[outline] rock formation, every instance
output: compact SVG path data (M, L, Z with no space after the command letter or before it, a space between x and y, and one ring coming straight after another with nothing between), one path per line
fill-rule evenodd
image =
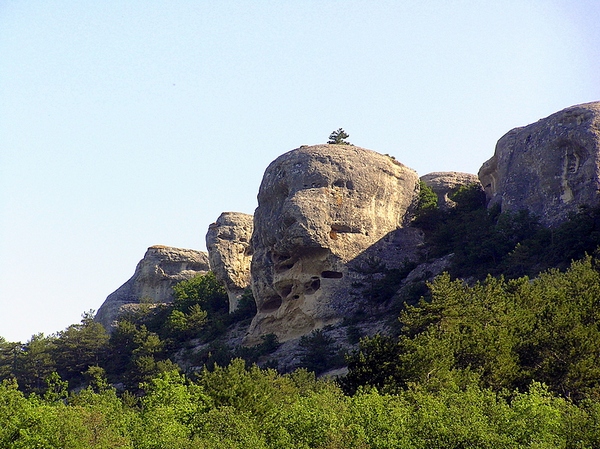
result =
M488 197L490 205L500 204L502 211L516 211L520 209L527 209L538 216L543 224L553 226L565 220L570 212L575 212L580 204L594 205L598 204L598 191L600 187L600 101L567 108L533 124L511 130L498 141L494 156L483 164L479 172L479 177Z
M172 288L178 282L189 279L195 275L209 271L209 265L206 253L187 249L181 249L157 245L149 248L144 257L138 264L133 275L128 281L107 297L95 316L95 320L103 325L108 330L113 328L118 317L123 311L134 308L142 302L155 303L165 303L172 302L174 298Z
M232 312L236 310L240 298L246 288L250 286L250 264L251 260L250 243L253 226L253 215L233 212L223 212L219 217L216 222L210 225L206 237L206 242L210 266L215 276L227 289L229 300L229 311Z
M447 209L452 207L456 204L449 197L450 194L456 191L459 187L469 185L480 182L478 176L473 174L457 172L434 172L421 176L421 179L427 186L431 188L438 198L438 206L443 209Z
M281 342L302 335L313 330L338 321L353 308L348 293L354 275L348 267L357 263L371 250L384 254L384 247L390 246L400 251L402 247L402 233L396 232L408 222L411 207L417 202L419 180L416 172L391 158L365 149L347 145L320 145L293 150L276 159L266 170L258 193L258 205L254 217L252 273L252 286L258 311L250 327L247 342L256 341L260 335L275 333ZM413 254L419 231L406 229L406 237L411 241L408 253ZM403 255L397 251L396 255L400 261Z

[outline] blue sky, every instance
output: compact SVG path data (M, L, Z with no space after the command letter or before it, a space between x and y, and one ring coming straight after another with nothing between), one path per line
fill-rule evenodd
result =
M392 155L422 175L434 171L477 172L482 163L493 155L495 143L505 133L575 104L600 100L600 2L594 0L496 1L147 1L54 1L0 0L0 336L25 342L35 332L54 333L79 320L84 311L98 308L106 297L129 278L148 246L159 244L203 250L206 230L222 211L253 212L263 171L275 157L302 144L325 143L330 132L343 126L354 144Z

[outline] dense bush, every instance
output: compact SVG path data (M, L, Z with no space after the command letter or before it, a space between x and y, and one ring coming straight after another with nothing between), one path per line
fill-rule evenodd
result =
M395 394L383 394L375 390L363 390L347 397L331 382L319 381L303 370L289 375L279 375L274 371L248 367L238 360L213 372L205 371L195 383L174 371L163 373L144 384L146 395L138 399L128 396L119 397L111 387L100 391L85 389L62 400L23 395L14 382L6 381L0 384L0 448L82 449L131 448L141 449L244 448L403 449L448 448L593 448L600 446L600 407L597 402L588 401L578 405L550 394L544 386L535 383L524 392L497 393L469 381L461 386L451 383L434 391L424 386L414 386Z
M533 381L543 382L556 394L569 399L600 398L600 311L597 306L600 295L600 276L595 261L588 257L582 261L574 262L565 273L552 269L532 281L525 277L510 281L491 277L470 286L445 274L430 284L431 300L422 302L417 306L408 306L401 316L402 333L398 339L379 336L361 341L360 350L349 357L349 373L343 383L346 390L351 393L363 384L394 391L406 388L411 384L439 386L476 377L482 387L500 391L504 389L524 391Z
M301 366L317 374L320 374L331 369L340 367L344 365L344 357L336 343L334 338L327 334L326 330L318 329L312 332L308 335L301 337L299 345L301 351L300 362Z
M250 292L245 295L240 312L229 315L228 310L228 298L225 290L216 280L212 272L180 283L174 287L176 299L172 304L158 305L142 301L141 305L122 317L110 337L100 323L94 322L92 311L83 315L81 322L51 336L35 335L25 344L8 342L0 338L0 380L16 377L20 389L26 393L44 394L47 390L46 378L55 372L74 390L90 383L89 369L101 369L112 383L122 383L126 389L137 392L140 384L147 381L162 372L172 370L177 353L186 347L191 339L201 339L208 341L223 333L227 326L237 320L247 319L253 307L249 304L253 299ZM231 357L221 360L228 364Z
M434 207L425 190L421 190L422 197L420 203L428 205L418 209L413 225L422 228L425 232L428 258L454 254L449 272L454 277L485 279L488 274L513 278L527 275L532 277L549 268L566 269L572 260L582 259L586 254L592 254L600 244L600 206L592 207L582 206L563 223L555 228L548 228L541 225L537 217L526 210L502 213L498 206L486 208L485 196L479 185L474 184L460 188L449 197L455 202L455 207L443 210Z

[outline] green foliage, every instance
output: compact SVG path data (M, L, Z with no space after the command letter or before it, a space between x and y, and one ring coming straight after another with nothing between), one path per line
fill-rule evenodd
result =
M502 245L503 237L496 234L495 228L499 215L499 209L474 208L472 203L468 202L464 204L457 202L455 207L445 211L433 211L428 220L423 227L426 233L426 241L429 248L430 256L439 257L452 253L454 254L450 271L454 276L474 276L478 278L484 278L490 271L494 267L501 262L501 258L513 248ZM463 198L455 198L459 201Z
M131 429L128 425L131 421L131 415L123 406L112 390L99 394L86 390L66 401L56 401L54 396L43 399L35 395L26 398L17 388L16 383L6 383L0 384L0 447L6 448L83 449L131 448L129 434Z
M246 288L243 294L238 303L237 309L229 315L229 322L235 322L251 320L256 314L256 303L254 297L250 288Z
M47 378L56 372L64 382L68 382L70 388L75 388L81 386L85 383L85 372L92 366L98 366L104 363L107 355L108 343L108 336L102 325L93 321L93 311L83 314L81 323L72 325L63 331L51 336L47 337L42 334L35 334L26 344L16 343L10 343L0 338L0 380L13 377L17 379L19 386L24 392L43 395L48 389Z
M355 269L356 272L364 276L364 283L357 284L357 287L362 287L362 295L368 302L377 303L382 300L378 286L384 277L384 275L386 268L385 264L377 257L369 256L358 265Z
M433 190L423 181L419 181L419 198L418 203L416 209L416 216L418 217L423 214L425 214L438 208L438 200L437 196Z
M423 301L417 306L407 306L401 317L402 333L399 339L380 337L362 340L359 350L348 358L349 374L341 384L351 393L364 384L395 391L414 383L437 388L454 382L463 383L474 374L482 386L497 391L504 389L524 389L533 381L542 381L557 395L577 400L600 397L600 314L596 305L600 294L600 274L590 256L579 262L574 262L566 272L550 271L531 281L527 278L508 281L491 277L470 287L446 274L439 277L431 285L431 302Z
M195 447L200 447L206 449L219 449L252 448L260 449L273 447L266 444L265 439L260 430L255 420L247 412L238 410L233 407L227 406L211 409L207 413L200 415L196 424L198 431L193 441Z
M472 186L458 190L452 197L458 203L450 211L440 211L424 198L423 206L436 220L425 221L423 213L416 221L426 232L433 256L455 253L451 274L441 275L423 291L423 283L415 283L411 296L427 294L418 304L406 305L400 317L399 337L375 336L361 339L359 349L347 358L349 374L337 382L317 380L315 375L344 364L328 329L305 336L301 342L303 369L285 375L247 363L264 359L280 346L275 335L265 336L260 344L250 348L233 348L214 338L230 325L243 323L255 314L255 303L248 290L235 314L227 314L227 295L211 274L180 284L174 304L142 308L119 323L110 339L88 312L80 322L52 336L35 335L25 344L0 341L0 447L13 448L323 448L556 448L600 448L600 273L598 262L590 257L570 264L570 260L592 252L600 242L600 208L582 207L566 224L548 230L527 212L501 214L497 208L485 209L480 189ZM413 267L409 264L398 270L389 270L373 257L358 268L364 276L363 292L375 305L385 301ZM201 371L184 376L170 360L175 355L189 364L205 365ZM211 342L194 356L186 342L192 339ZM357 327L349 326L348 339L354 343L361 337ZM535 279L518 276L538 273L549 265L561 268L544 272ZM456 274L478 277L479 282L454 279ZM117 393L110 383L122 383L128 391ZM506 278L495 278L486 274L507 273Z
M363 338L360 342L359 349L352 354L346 356L346 360L348 367L348 374L339 380L340 385L347 394L353 394L362 386L368 385L376 388L381 391L385 390L390 386L394 387L398 384L398 380L402 374L400 370L399 358L401 354L401 348L398 344L395 338L377 334L376 336Z
M198 381L205 391L213 400L215 406L220 407L226 406L250 413L262 422L266 422L275 410L283 403L288 400L287 395L295 391L294 385L288 377L281 376L274 370L262 370L255 365L247 368L244 360L234 359L229 366L225 367L216 366L214 370L210 371L206 369L201 372Z
M17 367L17 360L23 346L19 343L9 342L2 337L0 337L0 381L13 377Z
M328 144L350 145L352 145L352 144L345 140L350 136L341 128L337 130L332 132L329 137Z
M476 183L466 185L462 185L454 192L449 195L449 199L455 202L455 207L464 211L473 211L486 207L486 195L480 184Z
M349 343L353 345L359 343L362 336L360 328L357 326L352 324L348 326L347 325L346 332L348 343Z
M109 339L109 335L101 324L93 320L93 310L83 314L81 323L72 325L67 328L63 331L58 333L54 343L54 358L56 362L56 369L62 378L71 383L73 388L84 381L84 374L90 366L97 366L102 363L105 356L105 352Z
M207 312L202 309L199 304L193 304L188 309L187 314L177 309L172 310L166 321L166 328L171 336L174 336L177 340L183 340L193 338L201 332L207 321Z
M14 374L20 385L26 391L41 394L46 390L46 379L56 368L54 357L55 351L55 337L46 337L42 334L36 334L23 346L21 351L17 354L16 363Z
M236 349L233 353L235 358L241 358L250 363L256 363L262 357L272 353L279 348L280 344L276 335L274 334L268 334L261 336L262 342L251 347L246 347L242 346Z
M578 404L555 396L543 385L535 383L522 392L499 393L480 387L474 380L466 380L461 386L451 382L435 391L423 385L414 385L395 394L383 394L374 389L360 391L348 397L333 383L315 380L314 376L302 370L286 375L245 365L240 360L212 372L204 371L196 383L174 371L162 373L144 384L145 395L132 407L128 396L119 397L111 388L98 392L88 388L72 394L65 400L45 399L35 395L27 397L19 391L14 381L0 382L0 447L9 449L26 448L63 449L121 449L264 448L380 449L451 448L593 448L600 446L600 403L590 400Z
M228 313L228 298L226 290L216 279L214 273L210 272L203 275L198 275L188 280L180 282L173 287L175 295L174 309L179 311L186 312L194 305L200 305L202 309L207 311L209 317L215 314Z
M109 378L117 379L123 381L127 387L136 391L140 383L144 382L163 371L172 369L173 365L167 359L163 342L157 334L148 330L144 324L140 326L122 319L119 323L110 338L109 345L109 352L110 356L105 366Z
M369 256L356 267L355 271L364 276L363 282L353 285L354 288L361 289L361 296L372 304L383 304L390 300L400 287L402 282L406 277L417 265L415 262L405 260L400 268L395 268L389 269L378 257Z
M305 336L301 337L299 345L301 349L301 366L318 374L320 374L331 369L343 366L344 362L343 357L335 343L335 340L322 329L318 329Z
M526 210L510 213L500 213L499 207L485 208L485 196L479 185L462 187L450 197L456 202L455 207L445 211L431 208L427 212L417 213L413 223L425 231L429 257L440 257L450 253L454 254L450 270L451 276L468 278L473 277L482 280L489 274L496 276L501 275L511 278L527 275L534 276L546 269L555 267L566 269L572 260L581 259L586 254L592 254L600 244L600 206L594 207L581 206L579 211L558 227L549 229L541 225L538 219Z
M210 341L223 333L230 321L227 291L216 279L214 273L210 272L179 283L173 287L176 299L169 309L170 313L166 325L156 331L165 338L174 339L176 346L192 338L201 338L205 341Z
M137 389L136 385L173 366L169 359L182 361L184 365L212 364L216 363L227 364L234 356L232 350L215 340L223 334L229 325L246 318L256 310L251 292L245 294L237 313L228 314L228 299L225 289L217 281L212 272L179 283L174 287L175 299L174 303L139 309L135 313L122 317L111 337L104 366L111 380L124 382L129 388ZM199 353L190 351L190 344L193 340L210 343L209 347Z
M57 372L53 372L45 379L47 386L47 388L44 394L44 399L48 402L52 403L59 402L65 400L68 396L68 382L62 380L60 376Z

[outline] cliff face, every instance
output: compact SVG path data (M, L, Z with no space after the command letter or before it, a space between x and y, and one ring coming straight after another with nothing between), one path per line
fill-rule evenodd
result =
M542 223L552 226L563 222L570 212L574 212L580 204L594 205L598 204L598 193L600 186L600 101L571 107L556 113L531 125L511 130L498 141L494 156L484 164L479 171L479 177L488 197L490 205L499 204L504 212L526 209L539 216Z
M300 336L343 318L344 307L335 304L340 292L347 291L353 277L349 275L348 264L385 237L405 224L418 196L418 177L416 172L388 157L369 150L347 145L320 145L300 148L280 156L266 169L259 191L252 238L253 256L251 270L253 294L256 300L258 312L250 327L248 340L252 341L267 333L275 333L281 341Z
M400 268L405 261L420 265L406 279L425 279L447 268L451 256L438 260L428 260L421 230L408 226L419 195L419 179L417 173L387 156L350 145L319 145L295 149L277 158L266 169L258 194L258 205L254 216L230 212L223 213L209 228L206 238L209 258L202 252L151 246L130 280L108 297L95 318L108 328L122 311L139 303L142 298L159 303L172 301L172 284L202 272L211 269L229 292L230 311L234 311L244 289L251 285L258 311L247 332L246 344L256 344L264 334L275 333L282 342L295 339L353 314L361 307L360 296L352 287L365 282L364 270L374 263L389 269ZM552 226L562 222L582 204L597 205L600 186L600 102L570 107L533 124L510 131L498 141L494 156L480 167L479 178L472 174L452 172L435 172L420 177L437 195L441 208L454 206L448 195L459 187L482 181L490 205L499 204L504 212L526 209L539 216L543 224Z
M224 212L219 217L216 222L210 225L206 237L206 242L211 270L214 272L215 276L227 289L229 300L229 312L236 311L239 300L245 289L250 286L250 263L252 258L251 254L250 243L253 227L253 215L234 212Z
M480 182L477 175L467 173L455 172L434 172L421 176L421 179L427 186L431 188L438 198L438 207L445 209L452 208L455 204L448 196L462 186L467 186L475 183L479 184Z
M107 329L111 329L120 314L129 309L134 308L142 302L157 303L165 303L172 302L174 298L172 288L178 282L189 279L198 274L209 272L209 265L206 253L198 251L161 246L151 246L147 251L143 258L138 264L133 275L128 281L107 297L95 316L95 320L100 323Z

